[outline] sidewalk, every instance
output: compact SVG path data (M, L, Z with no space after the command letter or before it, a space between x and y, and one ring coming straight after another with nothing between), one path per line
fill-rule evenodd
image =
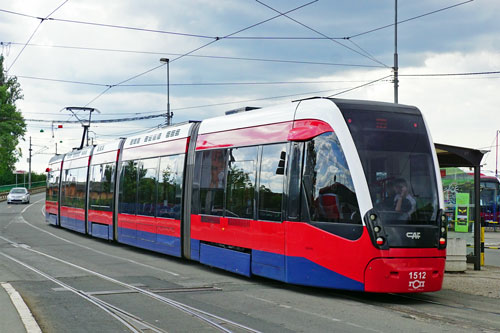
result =
M453 273L445 273L443 285L443 289L453 290L457 292L493 298L500 298L500 267L492 266L482 266L480 271L474 271L474 264L468 264L467 270L465 272Z
M39 333L41 331L31 315L25 304L23 309L24 303L17 292L8 284L2 282L0 286L0 332L19 333ZM13 300L9 294L9 292L14 293ZM18 312L14 303L20 308Z

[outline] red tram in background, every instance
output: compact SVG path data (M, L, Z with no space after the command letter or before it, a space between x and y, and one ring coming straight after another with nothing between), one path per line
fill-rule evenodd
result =
M423 292L440 290L444 274L446 242L440 174L433 144L420 111L415 107L385 103L323 98L313 98L275 107L236 113L202 121L174 125L145 134L52 157L48 170L46 219L51 224L94 236L200 262L246 276L257 275L294 284L372 292ZM407 210L393 209L398 199L396 185L406 186Z

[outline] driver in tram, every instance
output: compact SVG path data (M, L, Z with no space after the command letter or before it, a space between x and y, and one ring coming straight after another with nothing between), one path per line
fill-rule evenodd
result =
M393 207L396 212L407 213L409 217L416 209L416 201L413 197L409 192L408 186L406 180L401 178L395 180L393 184L394 188Z

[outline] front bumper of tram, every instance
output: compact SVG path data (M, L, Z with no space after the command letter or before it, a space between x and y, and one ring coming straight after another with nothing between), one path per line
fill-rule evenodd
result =
M373 246L379 250L380 257L375 257L366 265L364 277L366 292L385 292L406 293L439 291L442 287L444 275L446 256L447 235L446 218L440 211L437 219L427 224L401 224L396 220L388 221L385 213L372 210L365 215L366 226Z

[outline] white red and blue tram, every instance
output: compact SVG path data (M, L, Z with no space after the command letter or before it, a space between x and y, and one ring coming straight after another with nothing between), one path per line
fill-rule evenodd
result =
M90 235L193 260L247 276L256 275L295 284L372 292L423 292L441 290L445 264L446 236L440 175L433 144L420 111L415 107L385 103L321 98L314 98L279 106L228 115L202 121L174 125L145 134L56 156L49 162L46 210L46 218L49 223ZM398 203L397 186L406 188L403 197L407 206Z

